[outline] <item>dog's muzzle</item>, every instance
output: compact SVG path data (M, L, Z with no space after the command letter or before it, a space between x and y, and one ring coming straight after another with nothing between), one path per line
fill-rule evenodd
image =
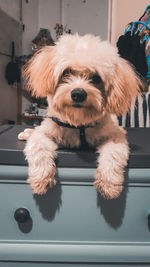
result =
M81 88L77 88L71 91L71 96L72 100L76 103L81 103L86 100L87 96L87 94L85 90Z

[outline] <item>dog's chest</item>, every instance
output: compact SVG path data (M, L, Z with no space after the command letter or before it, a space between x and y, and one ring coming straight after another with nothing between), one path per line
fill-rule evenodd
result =
M95 127L89 127L89 128L71 129L66 128L62 130L62 143L64 146L75 147L81 147L85 148L89 146L95 146L99 144L102 138L101 135L100 130Z

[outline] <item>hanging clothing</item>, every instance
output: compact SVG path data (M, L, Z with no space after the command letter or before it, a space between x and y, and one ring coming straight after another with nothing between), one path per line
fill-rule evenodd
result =
M134 65L134 66L136 70L141 76L145 77L148 71L148 67L146 58L145 45L146 47L146 42L145 40L142 44L140 41L140 36L137 34L131 35L131 32L128 32L124 35L120 36L117 43L118 50L121 57L127 60Z
M139 20L139 21L132 22L127 25L125 29L124 35L120 36L117 42L118 51L121 57L127 60L132 63L135 68L135 69L141 78L148 77L150 77L150 5L149 5L142 16Z

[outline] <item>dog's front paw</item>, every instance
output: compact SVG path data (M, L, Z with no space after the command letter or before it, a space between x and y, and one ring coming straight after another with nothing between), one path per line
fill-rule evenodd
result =
M51 188L56 185L56 181L54 177L55 172L55 168L53 166L53 170L46 175L43 175L44 171L42 173L41 171L39 172L34 170L29 169L29 177L27 181L30 185L32 189L34 194L41 194L41 195L46 193L46 192L49 187Z
M27 127L24 131L19 133L18 135L18 139L20 140L24 140L24 141L29 139L30 136L33 131L33 129L28 128Z
M50 188L56 185L56 180L54 178L50 178L48 177L41 180L40 179L36 179L33 177L34 178L30 177L29 177L27 181L30 185L32 189L34 194L41 194L41 195L46 193L47 190L50 186Z
M122 183L119 184L115 183L115 184L110 181L107 179L103 179L103 178L100 171L97 171L95 177L96 180L95 180L94 184L98 192L100 192L103 197L107 199L113 199L118 197L122 191L123 189Z

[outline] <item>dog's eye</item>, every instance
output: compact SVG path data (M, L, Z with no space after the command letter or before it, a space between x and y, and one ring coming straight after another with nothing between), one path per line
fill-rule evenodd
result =
M93 74L90 78L91 82L92 83L97 85L101 83L102 81L101 77L97 74Z
M60 77L59 82L60 83L65 82L66 79L70 77L69 76L72 74L73 75L74 74L74 70L73 70L69 68L68 68L66 69L65 69Z
M64 78L70 75L70 74L74 74L74 71L73 70L68 68L69 69L65 69L62 74L62 78Z

